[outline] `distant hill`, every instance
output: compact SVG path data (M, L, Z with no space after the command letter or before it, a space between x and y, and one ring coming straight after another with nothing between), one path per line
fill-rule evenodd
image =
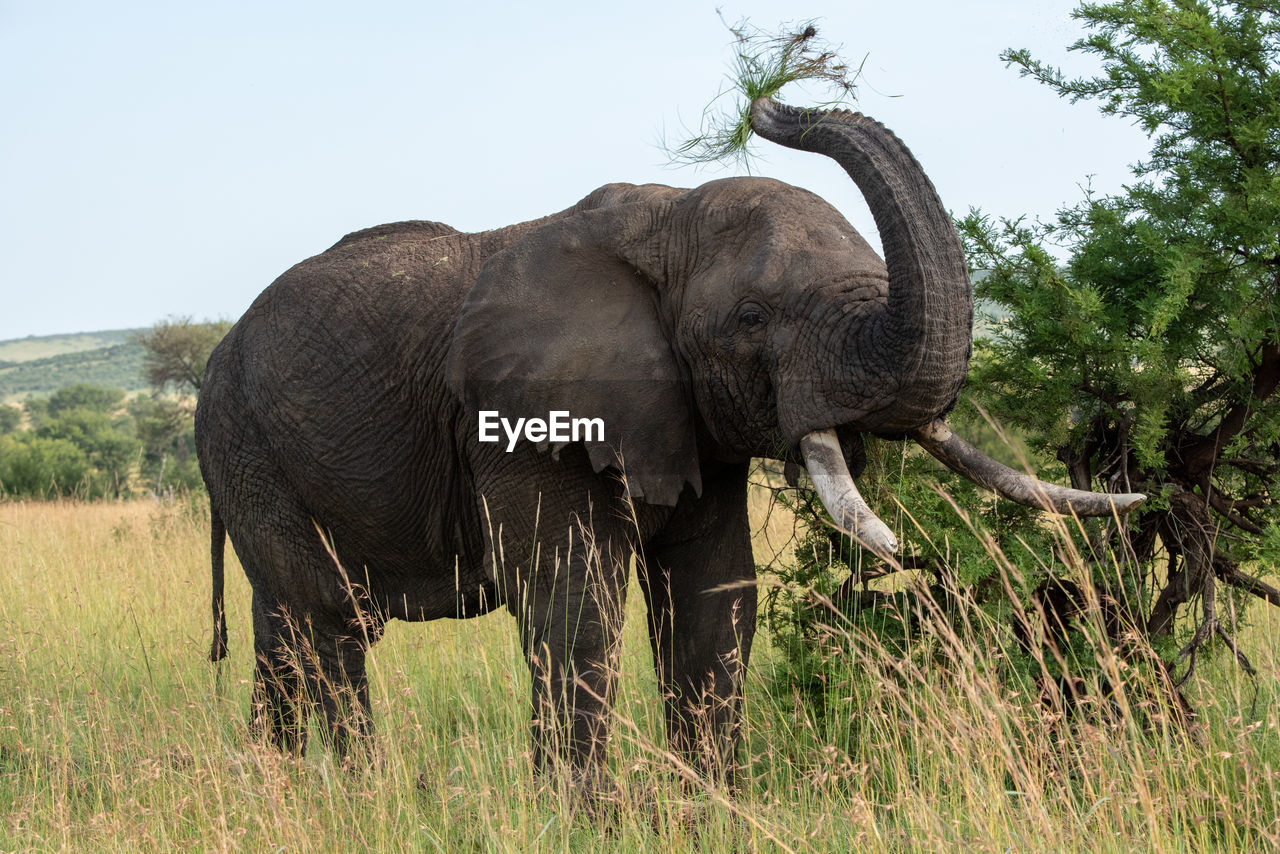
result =
M129 393L148 389L141 375L143 348L129 341L129 335L143 330L126 329L44 336L36 336L0 341L0 401L13 403L30 397L44 397L65 386L80 383L123 388Z

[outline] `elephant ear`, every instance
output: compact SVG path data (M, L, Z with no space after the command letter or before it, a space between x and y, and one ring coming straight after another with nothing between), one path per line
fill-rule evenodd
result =
M479 411L495 411L514 425L517 418L548 418L550 412L567 412L572 419L601 419L604 436L578 434L597 473L610 466L624 472L628 493L649 503L674 506L686 482L702 491L689 391L660 319L657 287L640 266L655 266L651 243L629 223L654 223L649 207L634 203L576 213L529 233L487 260L465 302L454 330L448 369L449 385L461 399L469 419L477 419ZM557 454L568 442L563 435L537 443L539 449ZM507 438L501 427L496 431L505 449Z

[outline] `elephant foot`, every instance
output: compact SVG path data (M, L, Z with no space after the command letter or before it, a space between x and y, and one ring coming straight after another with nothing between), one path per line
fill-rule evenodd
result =
M559 767L542 771L542 791L546 797L558 802L561 808L567 810L567 817L584 820L602 830L616 829L619 825L623 807L626 802L625 794L614 777L603 768L584 769Z
M339 761L339 767L345 772L352 774L379 774L387 768L386 756L373 735L367 733L350 738L335 751Z

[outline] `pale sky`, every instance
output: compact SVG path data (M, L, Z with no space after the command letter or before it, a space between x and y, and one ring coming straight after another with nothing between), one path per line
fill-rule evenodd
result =
M911 147L951 210L1046 217L1079 197L1085 180L1102 192L1118 190L1146 149L1145 137L1122 119L1100 117L1092 104L1070 105L998 61L1001 49L1020 46L1078 73L1093 70L1092 59L1064 51L1082 32L1068 14L1076 3L1057 0L809 0L652 0L629 4L466 0L327 2L98 2L0 0L0 338L142 326L171 315L235 319L276 275L356 229L403 219L435 219L467 231L492 228L564 209L603 183L622 181L692 186L741 169L671 167L659 144L696 125L730 69L732 38L717 13L767 29L810 18L851 64L866 60L855 107L887 124ZM832 161L757 141L754 172L806 187L825 197L878 246L871 217L856 189ZM786 88L780 99L800 106L814 101L811 93Z

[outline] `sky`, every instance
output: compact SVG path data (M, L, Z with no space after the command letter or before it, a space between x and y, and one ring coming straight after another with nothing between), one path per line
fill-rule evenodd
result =
M807 0L657 0L620 4L469 0L206 3L0 0L0 338L145 326L169 316L236 319L277 275L361 227L408 219L438 220L468 232L493 228L563 210L602 184L619 181L690 186L745 171L742 166L673 166L662 144L686 139L726 81L732 58L730 24L745 19L766 30L810 20L851 64L864 63L854 107L882 121L908 143L951 211L1045 218L1080 198L1086 182L1101 193L1119 190L1147 149L1144 135L1124 119L1100 116L1092 103L1069 104L999 61L1000 50L1018 46L1077 75L1097 69L1093 58L1064 50L1083 33L1065 0ZM757 141L750 171L811 189L824 197L877 246L874 224L855 186L831 160ZM799 106L818 102L823 93L788 87L779 98Z

